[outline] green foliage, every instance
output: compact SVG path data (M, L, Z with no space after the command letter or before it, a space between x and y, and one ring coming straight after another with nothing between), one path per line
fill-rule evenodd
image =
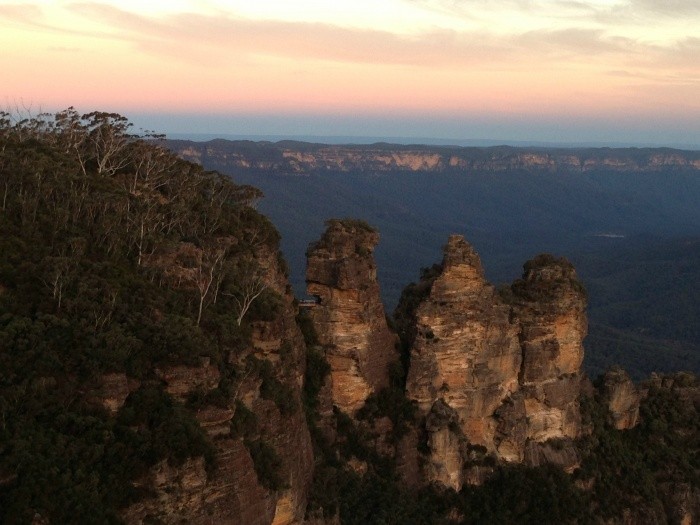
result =
M497 523L540 524L548 523L555 524L594 523L588 504L587 496L573 484L573 480L559 468L552 466L533 468L519 466L499 467L494 474L480 487L467 487L459 494L458 509L463 518L461 524Z
M572 264L565 257L556 257L547 253L538 255L524 264L524 275L546 268L551 273L556 272L562 275L554 279L550 278L540 279L517 279L511 286L510 292L500 291L500 296L507 302L519 301L538 302L545 302L558 299L561 288L571 288L585 299L587 294L583 286L577 278Z
M313 322L308 312L304 309L300 309L296 317L296 322L300 329L304 338L305 343L308 348L319 345L318 337L314 327Z
M252 305L248 312L248 318L250 322L255 321L273 321L279 312L282 304L280 295L272 290L266 288Z
M145 141L131 133L131 124L121 115L99 112L80 115L72 108L53 115L41 115L17 123L0 113L0 371L0 522L30 522L36 513L52 522L117 522L118 509L140 497L131 482L158 460L178 464L193 456L204 456L213 467L213 449L189 409L173 401L153 379L155 367L199 364L204 356L221 369L222 381L215 391L192 393L188 406L225 405L235 378L235 355L248 346L250 325L236 322L235 293L259 273L258 253L276 253L279 236L271 222L248 206L262 195L254 188L234 185L229 179L178 158L154 141ZM98 394L105 372L123 372L143 385L130 395L115 419L102 410ZM250 306L250 319L269 319L279 307L279 297L268 289ZM263 389L286 413L294 410L284 386L269 379ZM248 275L235 274L240 267L251 270Z
M328 466L324 466L316 471L311 493L310 510L323 509L324 516L331 517L338 513L341 521L344 525L380 525L409 523L419 525L455 524L448 516L453 495L442 493L432 487L413 493L404 489L396 479L380 476L371 472L362 476L351 470Z
M142 464L132 445L139 440L139 436L132 431L105 420L101 414L78 409L68 410L44 398L42 409L34 413L35 419L14 418L3 428L0 450L2 454L2 472L16 472L16 479L0 487L0 520L4 523L30 523L36 513L59 523L119 523L116 509L135 500L138 494L129 481L143 470Z
M213 450L205 434L192 414L173 401L171 397L158 386L146 384L129 396L117 416L117 423L129 428L139 428L139 457L149 465L166 458L172 464L180 464L188 458L196 456L206 456L210 461L213 457Z
M245 404L238 400L236 404L234 416L231 421L231 437L238 438L242 437L247 438L255 433L257 429L257 419L255 415Z
M576 478L584 481L593 480L591 499L596 513L607 519L620 519L624 511L632 510L636 516L646 519L655 516L659 520L665 519L664 502L669 496L660 489L665 483L674 482L689 483L693 486L700 486L700 427L697 408L690 400L684 399L677 388L660 388L652 384L640 407L641 422L634 429L620 432L608 424L607 410L600 400L587 399L581 408L585 423L593 424L593 433L581 443L585 455L581 469L575 473Z
M270 361L251 358L250 361L251 365L257 372L262 381L260 388L260 395L264 399L273 401L283 415L288 416L294 414L298 408L293 391L290 387L282 382L277 378L272 364Z
M351 218L333 218L335 219L330 219L325 222L327 228L336 227L341 227L344 229L362 231L369 233L375 233L378 231L366 221L361 219Z
M525 273L552 266L559 266L569 271L574 270L573 266L566 258L553 256L552 254L546 253L542 253L527 261L523 266Z
M393 425L391 438L394 444L398 444L399 440L409 431L410 426L414 425L416 421L416 405L407 399L405 393L405 373L400 363L393 363L390 370L390 386L382 389L376 394L372 394L367 400L356 416L360 419L372 421L384 416L391 419Z

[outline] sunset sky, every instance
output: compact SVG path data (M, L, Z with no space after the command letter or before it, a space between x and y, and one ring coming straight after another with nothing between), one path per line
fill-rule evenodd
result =
M700 148L700 0L204 0L83 2L69 1L0 2L0 104L52 111L74 105L79 111L103 110L120 112L138 126L163 132L256 135L317 135L538 141L689 145Z

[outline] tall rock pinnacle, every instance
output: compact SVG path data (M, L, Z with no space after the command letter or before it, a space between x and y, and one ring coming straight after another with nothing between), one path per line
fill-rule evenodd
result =
M311 316L321 344L331 367L331 376L333 404L351 415L362 406L369 395L388 384L389 365L398 358L395 348L397 339L389 330L380 296L373 251L379 240L379 234L364 222L349 220L328 220L327 229L318 242L312 244L307 251L308 263L306 277L308 294L318 297L318 304L311 311Z

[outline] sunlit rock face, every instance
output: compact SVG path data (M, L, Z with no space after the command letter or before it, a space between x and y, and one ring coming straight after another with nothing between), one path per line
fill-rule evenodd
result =
M581 434L579 400L584 337L587 329L585 294L570 263L547 255L539 256L525 264L524 276L500 294L486 281L479 257L461 236L450 236L439 273L431 278L430 289L415 310L415 339L410 350L410 364L406 388L407 397L417 403L426 433L423 475L425 481L434 481L458 490L465 482L479 482L484 465L474 461L474 450L481 451L501 461L533 464L556 463L570 470L578 461L572 441ZM435 425L437 408L439 413L450 413L449 424Z
M320 240L310 246L307 252L308 264L306 276L308 293L318 298L318 303L310 312L319 339L331 368L330 380L333 404L345 412L352 414L362 406L369 395L388 384L389 365L397 359L396 336L389 330L380 296L373 251L380 236L363 222L347 220L332 220Z
M501 301L494 287L486 282L479 257L461 236L451 236L446 247L441 273L434 281L429 295L416 310L417 334L411 353L411 361L407 384L407 396L416 401L422 413L427 414L436 401L440 400L454 410L458 417L457 423L468 442L484 446L491 451L496 451L495 437L497 422L494 416L496 410L518 387L518 375L522 359L518 338L518 325L512 321L509 306Z
M266 171L288 174L334 172L352 172L380 173L392 171L437 173L453 172L499 172L516 169L556 172L586 172L604 169L619 172L650 172L669 167L691 170L700 170L700 157L697 152L654 149L632 152L628 150L593 150L570 151L553 149L546 152L519 148L475 148L386 145L318 145L304 144L302 148L279 144L219 141L215 143L201 143L170 141L168 146L183 158L195 162L206 161L207 167L224 170L228 169Z
M581 424L579 408L580 372L584 351L582 342L587 332L586 301L585 293L571 264L564 259L558 259L548 255L541 255L525 264L524 277L513 284L513 310L521 326L520 340L523 353L523 360L520 376L520 386L524 398L529 440L540 442L557 438L576 438L580 434Z
M639 408L641 397L637 388L627 373L622 368L615 368L606 372L602 378L601 393L607 405L612 422L615 428L619 430L624 430L633 428L637 424L639 417Z

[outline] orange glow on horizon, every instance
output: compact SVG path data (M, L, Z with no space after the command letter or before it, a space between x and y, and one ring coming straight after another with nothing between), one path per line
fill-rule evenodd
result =
M184 113L209 112L388 115L430 115L448 118L470 114L524 118L528 116L575 117L641 117L652 119L700 116L700 40L681 34L689 16L679 16L671 27L658 24L653 33L657 42L643 42L628 26L598 23L605 3L589 3L599 14L576 27L556 26L548 16L501 11L490 13L502 17L504 26L480 25L465 15L462 26L444 13L451 3L429 0L408 6L395 26L372 23L372 3L359 2L345 26L340 18L325 19L322 11L310 21L244 18L235 12L195 10L186 0L161 13L155 8L146 14L115 4L17 4L0 7L0 70L6 72L0 93L8 106L17 101L58 109L70 106ZM419 10L424 8L429 25L420 26ZM404 0L390 0L398 11ZM272 2L265 13L275 13ZM531 22L531 30L518 26ZM338 16L339 7L327 16Z

